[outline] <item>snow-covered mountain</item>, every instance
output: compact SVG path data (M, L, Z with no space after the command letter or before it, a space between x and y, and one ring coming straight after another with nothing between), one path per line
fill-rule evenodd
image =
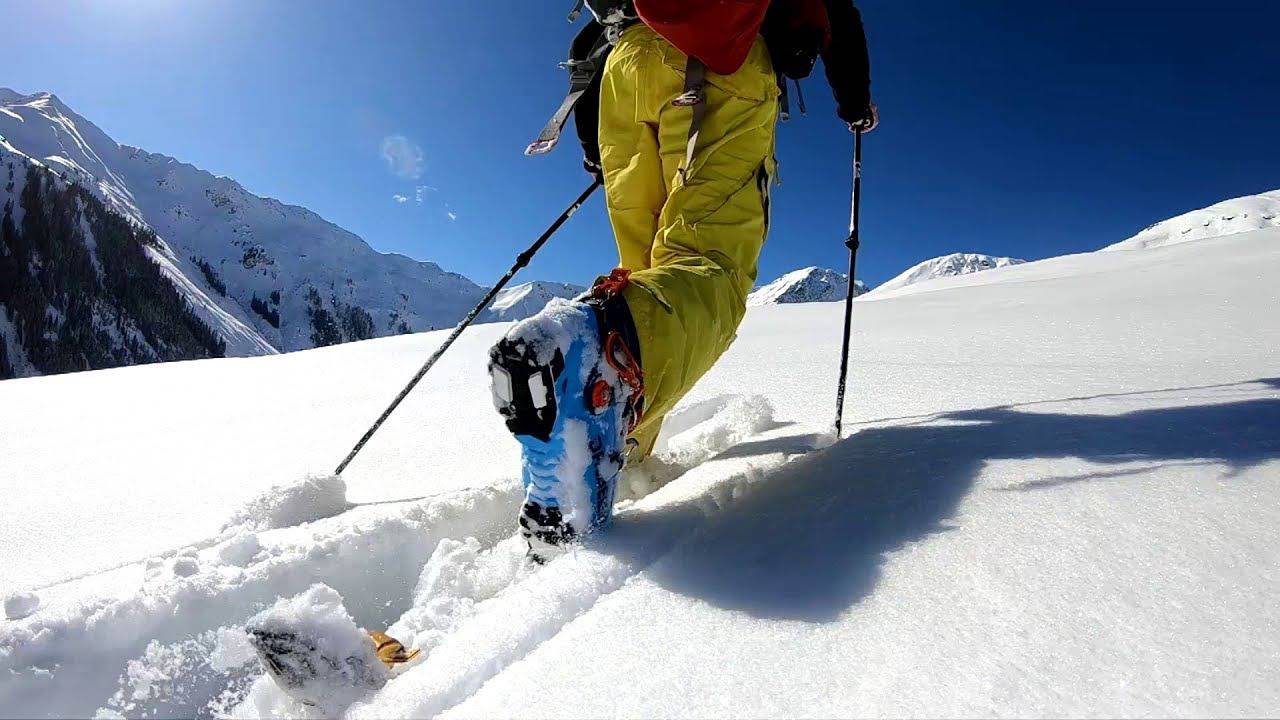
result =
M874 288L873 293L882 294L918 283L939 278L958 276L1025 263L1025 260L974 253L954 253L925 261L913 266L892 279Z
M91 191L110 209L155 232L159 240L149 251L198 316L225 340L227 355L258 355L451 326L483 296L483 288L460 275L401 255L378 253L358 237L303 208L254 195L233 180L211 174L170 157L119 144L48 92L26 95L0 87L0 161L22 165L42 165ZM20 182L10 183L0 201L21 195Z
M569 283L560 283L541 281L534 281L506 288L496 297L485 314L485 318L494 321L511 321L526 318L538 312L553 298L571 299L583 293L587 288Z
M483 360L501 325L468 330L341 478L303 479L306 472L332 466L447 333L426 333L268 357L163 364L0 383L0 717L774 717L1271 716L1279 706L1280 486L1280 227L1149 250L1085 253L929 282L928 290L859 298L844 439L829 434L842 307L831 303L772 305L750 309L734 344L666 422L654 460L627 473L626 491L653 491L621 508L612 529L539 568L527 566L513 520L520 498L519 449L492 408ZM267 679L245 640L245 621L279 598L322 599L347 625L389 630L423 656L349 707L301 708Z
M1159 247L1205 238L1225 236L1269 227L1280 226L1280 189L1260 194L1231 199L1151 225L1133 237L1105 248L1109 251L1139 249Z
M149 231L106 208L100 200L78 185L65 182L50 171L5 149L10 146L0 143L0 379L163 361L224 356L228 342L198 315L166 274L165 245Z
M750 294L747 301L748 306L759 306L773 304L823 302L844 300L848 289L848 275L832 270L816 267L808 267L790 272L767 284L759 287ZM860 295L867 292L867 286L861 281L857 281L855 295Z

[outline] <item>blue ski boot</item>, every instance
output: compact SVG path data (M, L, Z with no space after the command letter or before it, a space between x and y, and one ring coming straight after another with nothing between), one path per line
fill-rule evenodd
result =
M491 350L489 367L494 404L523 448L522 478L527 493L518 518L521 533L529 544L530 556L540 563L565 544L586 533L606 526L611 518L616 484L624 462L627 436L643 413L643 383L636 330L620 290L627 283L627 273L616 271L584 297L573 301L553 300L542 312L515 325Z

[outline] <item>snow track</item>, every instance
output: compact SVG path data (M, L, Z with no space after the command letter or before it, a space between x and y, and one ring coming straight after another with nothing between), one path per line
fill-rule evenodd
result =
M683 540L749 491L750 487L789 460L820 445L824 439L789 429L751 437L751 442L767 443L782 440L776 451L735 458L731 450L688 471L665 490L645 498L618 516L609 534L522 576L492 598L480 602L419 664L367 702L356 704L347 714L353 718L422 717L439 715L474 694L490 679L515 664L677 546ZM513 548L500 546L493 553L501 567L509 567Z
M249 501L227 521L220 536L134 564L44 588L42 612L23 621L0 625L0 674L6 674L3 716L82 716L99 710L131 716L307 716L312 710L293 701L261 674L240 630L247 619L282 597L296 596L321 581L340 593L355 621L368 628L383 628L425 653L389 691L351 711L355 717L434 714L455 705L660 556L696 520L718 506L710 486L688 500L654 509L655 497L641 499L622 512L606 542L588 544L537 569L525 563L523 542L512 534L512 518L522 493L515 480L419 500L351 505L339 478L308 478L294 486L276 487ZM760 462L710 460L775 423L764 399L724 396L706 400L672 416L646 479L655 487L678 476L757 477ZM779 454L764 465L782 463L789 455ZM83 703L86 697L99 698L91 708Z
M280 597L299 593L321 580L348 597L349 610L358 621L370 627L386 626L411 604L410 591L440 538L472 535L491 543L510 532L511 514L519 495L515 482L415 502L359 507L339 516L295 527L229 534L223 542L203 550L189 549L167 559L156 558L142 567L121 568L116 592L84 601L80 587L63 587L64 597L52 592L45 610L25 621L0 625L0 675L6 675L4 716L85 716L95 709L81 704L86 696L110 697L127 661L144 654L149 644L184 643L207 631L239 624Z

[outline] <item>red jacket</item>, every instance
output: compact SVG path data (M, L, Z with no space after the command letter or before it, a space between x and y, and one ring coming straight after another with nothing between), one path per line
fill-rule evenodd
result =
M742 66L762 26L769 7L769 0L635 0L635 8L642 21L683 52L702 61L710 71L724 75L732 74Z

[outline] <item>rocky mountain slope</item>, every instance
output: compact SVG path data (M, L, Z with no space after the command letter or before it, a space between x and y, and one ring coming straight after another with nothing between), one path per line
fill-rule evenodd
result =
M921 262L881 285L876 287L873 292L880 294L936 278L959 276L992 269L1025 263L1025 260L972 253L954 253Z
M1231 199L1163 221L1153 224L1131 238L1103 249L1109 251L1139 249L1171 245L1206 238L1236 234L1280 225L1280 189L1256 195Z
M786 274L773 281L754 290L748 297L747 306L757 306L774 304L835 301L845 299L848 287L848 279L846 275L833 270L815 267L807 267ZM858 280L854 296L868 292L866 285Z
M67 183L47 169L0 153L0 324L0 379L161 361L223 356L227 342L195 312L153 257L162 256L160 241L148 230L106 209L96 197L77 185Z
M585 287L572 284L541 281L535 281L510 287L502 291L495 299L482 318L489 321L511 321L526 318L538 312L553 298L561 298L570 299L579 295L585 291Z

